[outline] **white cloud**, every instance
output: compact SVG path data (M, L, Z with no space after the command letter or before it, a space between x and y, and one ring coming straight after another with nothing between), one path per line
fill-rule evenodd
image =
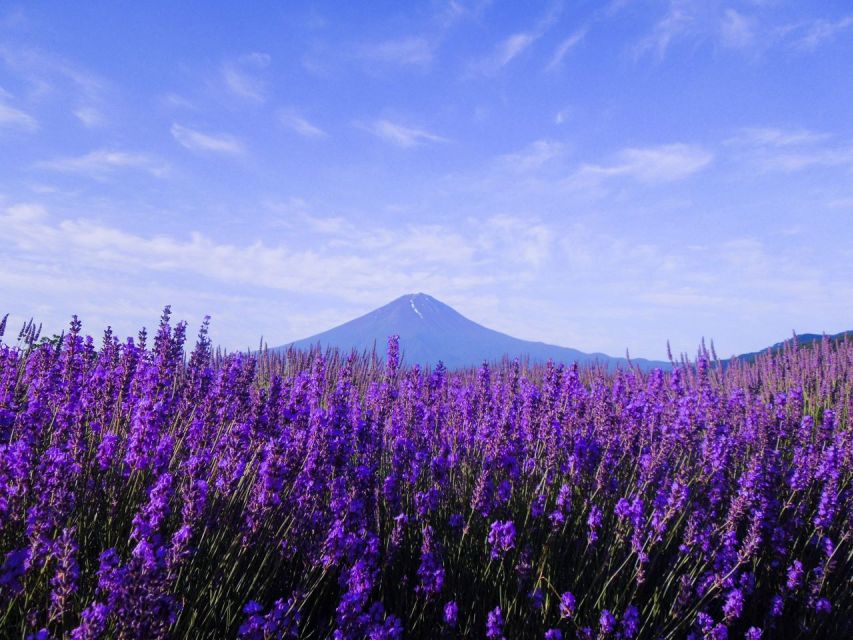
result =
M611 164L584 164L570 179L571 183L580 186L596 184L604 179L615 177L629 177L643 183L651 184L673 182L686 178L708 167L713 159L713 153L701 147L679 143L642 148L629 148L620 152Z
M285 127L293 131L306 138L322 138L327 137L327 133L322 129L306 119L293 110L281 110L278 114L279 122Z
M221 70L223 80L226 87L232 94L240 98L259 103L263 103L266 99L266 83L257 74L269 66L271 59L269 55L265 53L254 52L224 63Z
M99 179L103 178L108 174L121 169L135 169L144 171L156 177L164 177L169 171L168 165L161 160L148 154L123 151L111 149L99 149L80 156L62 157L36 163L37 168L66 173L76 173Z
M566 148L564 144L553 140L543 139L535 141L520 151L500 156L498 160L499 164L515 172L528 172L538 170L551 161L564 155Z
M365 46L362 50L362 56L370 60L380 62L385 64L415 66L427 66L432 62L434 55L434 44L425 37L407 37L377 43Z
M184 109L192 111L196 111L198 110L195 104L190 100L178 94L172 93L164 94L160 99L160 104L169 109Z
M542 266L550 257L554 241L554 232L546 225L538 221L505 214L489 217L483 224L483 231L479 238L482 248L492 251L501 246L513 246L513 251L505 255L507 261L523 264L535 268Z
M567 54L579 44L583 41L587 33L586 29L580 29L561 41L557 47L550 61L546 67L546 70L554 70L560 67Z
M245 152L245 146L241 140L229 134L221 133L214 134L201 132L175 123L171 128L171 133L174 139L184 147L193 151L238 155Z
M772 171L793 172L816 167L853 167L853 145L835 142L830 135L803 129L786 130L775 128L749 128L743 130L735 137L728 140L727 144L735 149L738 158L766 172Z
M75 117L87 127L91 128L104 125L106 121L104 114L98 109L92 106L82 106L74 110Z
M79 113L91 115L97 112L99 123L103 120L102 111L108 92L108 84L105 80L73 62L60 56L34 48L0 46L0 60L29 86L28 98L42 100L48 97L55 97L70 103L70 109L85 126L91 126L92 117L87 123L86 118L80 117Z
M561 5L556 5L531 29L512 34L500 41L491 54L477 61L469 69L475 73L487 75L494 75L524 52L542 37L554 23L561 9Z
M728 144L764 145L766 146L783 147L822 142L830 138L829 134L816 132L804 129L788 130L770 127L752 127L743 129L737 136L728 140Z
M655 25L651 33L640 41L635 48L635 55L640 56L650 51L654 51L659 58L663 58L673 41L694 31L696 22L693 4L687 0L671 0L666 13Z
M394 229L357 227L341 219L314 220L326 243L308 248L303 241L295 240L290 244L271 244L261 241L244 244L223 243L196 231L183 238L169 235L144 235L85 218L53 219L40 204L18 204L0 211L0 223L21 255L43 264L69 264L119 278L147 271L206 278L224 285L259 287L272 290L329 294L355 300L367 292L378 300L415 288L462 290L500 278L518 278L516 263L535 267L543 258L543 247L550 243L551 231L541 223L526 225L522 221L505 217L483 224L413 224ZM484 275L481 266L491 264Z
M404 125L385 119L381 119L364 126L366 130L385 141L403 148L409 148L417 146L424 143L435 142L447 142L448 139L425 130Z
M813 51L822 45L832 41L841 33L853 27L853 16L846 16L835 21L821 19L788 27L787 31L792 35L794 46L804 50Z
M842 197L831 199L826 205L832 208L845 209L849 209L853 210L853 195L848 197Z
M752 44L754 39L753 25L751 20L733 9L727 9L724 14L721 26L721 36L724 45L733 48L741 48L746 47Z
M34 132L39 128L37 120L29 114L23 111L10 106L3 101L3 95L0 93L0 127L6 127L30 132Z

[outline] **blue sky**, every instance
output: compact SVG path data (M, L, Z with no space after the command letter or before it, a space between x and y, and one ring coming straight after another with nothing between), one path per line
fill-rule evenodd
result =
M472 2L435 0L421 3L270 3L129 3L5 3L0 10L0 305L16 323L32 315L56 332L77 312L92 333L110 324L125 336L153 323L166 303L195 330L203 314L213 315L213 339L229 348L284 343L328 328L408 292L428 292L484 325L524 338L608 353L663 358L669 338L675 351L693 352L702 336L713 339L721 355L753 350L798 332L853 330L853 7L847 2L746 1Z

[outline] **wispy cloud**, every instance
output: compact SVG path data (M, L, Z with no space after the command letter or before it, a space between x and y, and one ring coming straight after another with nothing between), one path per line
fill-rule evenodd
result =
M551 161L564 155L566 148L565 144L554 140L541 139L516 152L503 155L498 158L498 166L507 168L511 171L521 173L538 170Z
M278 119L282 126L293 131L302 136L308 138L322 138L327 137L327 132L309 121L294 110L290 109L283 109L278 112Z
M543 36L555 22L561 10L560 5L554 5L534 27L528 30L514 33L499 42L491 54L473 63L470 67L470 71L478 74L489 75L494 75L524 52Z
M366 130L383 140L390 143L403 148L409 148L432 142L448 142L447 138L438 135L422 129L408 126L385 119L381 119L361 126Z
M788 130L770 127L749 127L741 130L739 134L727 140L727 144L756 145L780 147L819 143L830 139L829 134L803 129Z
M662 59L666 54L671 44L676 40L694 31L696 23L693 4L688 0L670 0L667 10L663 17L657 21L652 31L637 44L634 51L635 55L639 57L647 53L652 52Z
M340 295L342 286L347 292L343 297L357 300L367 292L379 299L396 295L419 284L432 285L432 289L451 286L456 290L491 279L477 275L476 265L487 257L478 236L482 231L481 225L469 225L462 229L435 224L405 226L397 229L375 228L353 230L350 224L334 224L323 231L331 237L321 251L295 244L271 244L260 241L243 244L220 242L205 234L194 232L185 237L166 235L150 236L112 226L99 221L79 218L54 219L46 208L36 203L17 204L0 211L0 225L10 231L13 243L24 256L46 264L52 263L59 247L72 257L76 266L104 273L166 272L171 274L199 276L223 284L252 286L281 291L311 292ZM456 270L443 275L434 268L438 265L450 265ZM508 254L513 238L497 246L498 251ZM435 275L424 274L424 268L433 271Z
M181 95L174 93L169 93L164 95L159 99L159 103L164 107L169 109L197 111L198 109L196 105L189 99Z
M568 53L583 41L588 31L584 28L576 31L561 41L555 50L550 61L546 67L546 71L551 71L559 68L563 62Z
M783 30L789 37L794 46L803 50L812 51L823 45L833 41L838 35L847 30L853 28L853 15L834 20L820 19L788 26Z
M540 268L551 256L555 238L554 231L541 221L528 219L506 214L500 214L491 217L484 221L483 232L479 239L481 247L491 251L501 246L513 245L514 249L507 259L534 268Z
M37 120L32 116L24 111L13 107L6 103L4 99L4 92L0 88L0 128L6 127L31 132L36 131L39 127Z
M440 3L436 15L436 19L444 28L448 28L466 19L479 19L490 5L493 3L493 0L475 0L471 1L461 0L449 0Z
M28 96L32 99L43 99L50 96L58 96L60 100L70 101L73 106L71 110L84 126L90 127L102 125L106 120L104 113L104 105L107 92L107 81L79 65L63 57L39 49L23 47L13 47L0 45L0 59L8 68L25 82L29 86Z
M697 146L679 143L651 147L625 149L618 153L611 164L585 164L570 178L570 182L578 185L595 184L607 178L622 177L630 178L646 184L657 184L682 180L708 167L714 159L714 155L709 151Z
M270 66L271 58L267 53L254 52L242 56L234 60L228 61L222 65L221 73L225 85L229 92L240 98L254 102L261 103L265 102L267 89L266 82L257 74Z
M432 62L435 51L435 44L427 38L418 36L412 36L366 45L361 50L361 56L369 60L391 65L418 66L427 66Z
M89 128L92 128L104 125L107 122L105 116L101 110L91 106L82 106L75 109L73 112L76 118L85 126Z
M743 130L736 136L726 141L727 146L732 147L739 159L756 167L763 172L777 171L792 172L818 167L853 167L853 144L836 141L830 134L801 129L788 130L776 128L748 128Z
M724 14L721 24L721 37L724 45L733 48L742 48L752 45L755 37L753 21L734 9L727 9Z
M224 133L205 133L176 123L171 126L171 133L174 139L184 147L193 151L238 155L245 152L245 146L241 140L232 135Z
M713 153L701 147L680 143L643 148L628 148L618 153L613 162L608 164L584 164L570 179L571 183L582 186L596 184L605 179L617 177L628 177L643 183L652 184L672 182L684 179L708 167L713 160Z
M62 157L36 163L36 168L65 173L79 174L101 180L109 174L121 169L134 169L143 171L157 177L164 177L169 171L168 165L160 159L148 154L106 149L100 149L80 156Z

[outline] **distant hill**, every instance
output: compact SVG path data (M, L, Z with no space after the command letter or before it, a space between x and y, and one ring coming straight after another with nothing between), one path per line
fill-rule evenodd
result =
M794 337L775 344L760 351L747 353L738 355L734 359L750 362L754 361L757 356L768 353L775 353L781 351L785 345L789 345L793 343ZM823 334L818 334L806 333L808 334L796 335L797 344L800 346L808 347L820 342L823 338ZM847 340L853 341L853 330L850 330L827 336L831 342L836 342Z
M532 362L552 361L567 363L577 362L582 364L599 363L612 367L628 364L625 358L616 358L600 353L586 353L575 349L519 339L483 326L468 319L449 306L426 294L419 293L405 295L371 312L329 330L277 348L285 349L291 346L301 349L307 349L318 344L324 347L335 347L347 352L353 349L361 351L376 348L378 354L384 357L388 336L398 334L405 363L436 364L440 360L449 368L476 366L485 361L497 361L504 357L527 357ZM671 363L631 359L632 363L644 369L659 367L669 369Z

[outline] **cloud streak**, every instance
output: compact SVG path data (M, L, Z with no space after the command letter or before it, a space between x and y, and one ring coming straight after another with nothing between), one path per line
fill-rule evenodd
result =
M38 121L31 115L19 109L14 108L4 102L2 94L0 94L0 128L9 128L29 132L33 132L39 129Z
M796 48L807 51L813 51L820 47L833 41L842 33L853 28L853 14L839 19L835 21L822 19L790 26L784 30L791 34L792 42Z
M282 126L306 138L324 138L328 136L327 132L303 117L293 110L280 110L278 113L278 120Z
M446 138L422 129L408 126L385 119L380 119L363 126L367 131L384 141L402 148L412 148L427 143L449 142Z
M591 186L612 178L627 177L646 184L660 184L678 181L689 177L707 168L713 160L713 153L699 146L677 143L651 147L625 149L618 153L612 162L607 164L584 164L570 179L571 183L581 186Z
M180 145L192 151L203 153L209 153L231 155L240 155L245 153L245 145L241 140L232 135L224 133L206 133L175 123L170 130L173 137Z
M562 40L555 50L548 64L545 69L547 71L552 71L559 68L570 51L577 47L583 40L586 36L587 32L585 28L577 31Z
M361 56L369 60L388 65L403 66L415 66L424 67L430 65L433 60L435 52L435 46L433 42L425 37L413 36L390 40L364 46L361 50Z
M62 157L36 163L36 168L64 173L78 174L97 179L101 179L118 170L127 169L141 170L156 177L165 177L169 171L168 165L157 157L148 154L123 151L111 149L99 149L80 156Z
M554 24L560 12L560 5L555 5L533 28L511 34L498 43L491 54L474 62L469 69L476 74L489 75L494 75L526 51L543 36Z
M853 144L840 143L828 134L802 129L788 130L776 128L747 128L726 142L740 160L756 167L763 172L772 172L777 171L790 173L815 168L853 168Z
M257 75L270 66L271 58L267 53L254 52L224 63L221 70L223 82L230 93L239 98L257 103L262 103L266 101L267 84Z

